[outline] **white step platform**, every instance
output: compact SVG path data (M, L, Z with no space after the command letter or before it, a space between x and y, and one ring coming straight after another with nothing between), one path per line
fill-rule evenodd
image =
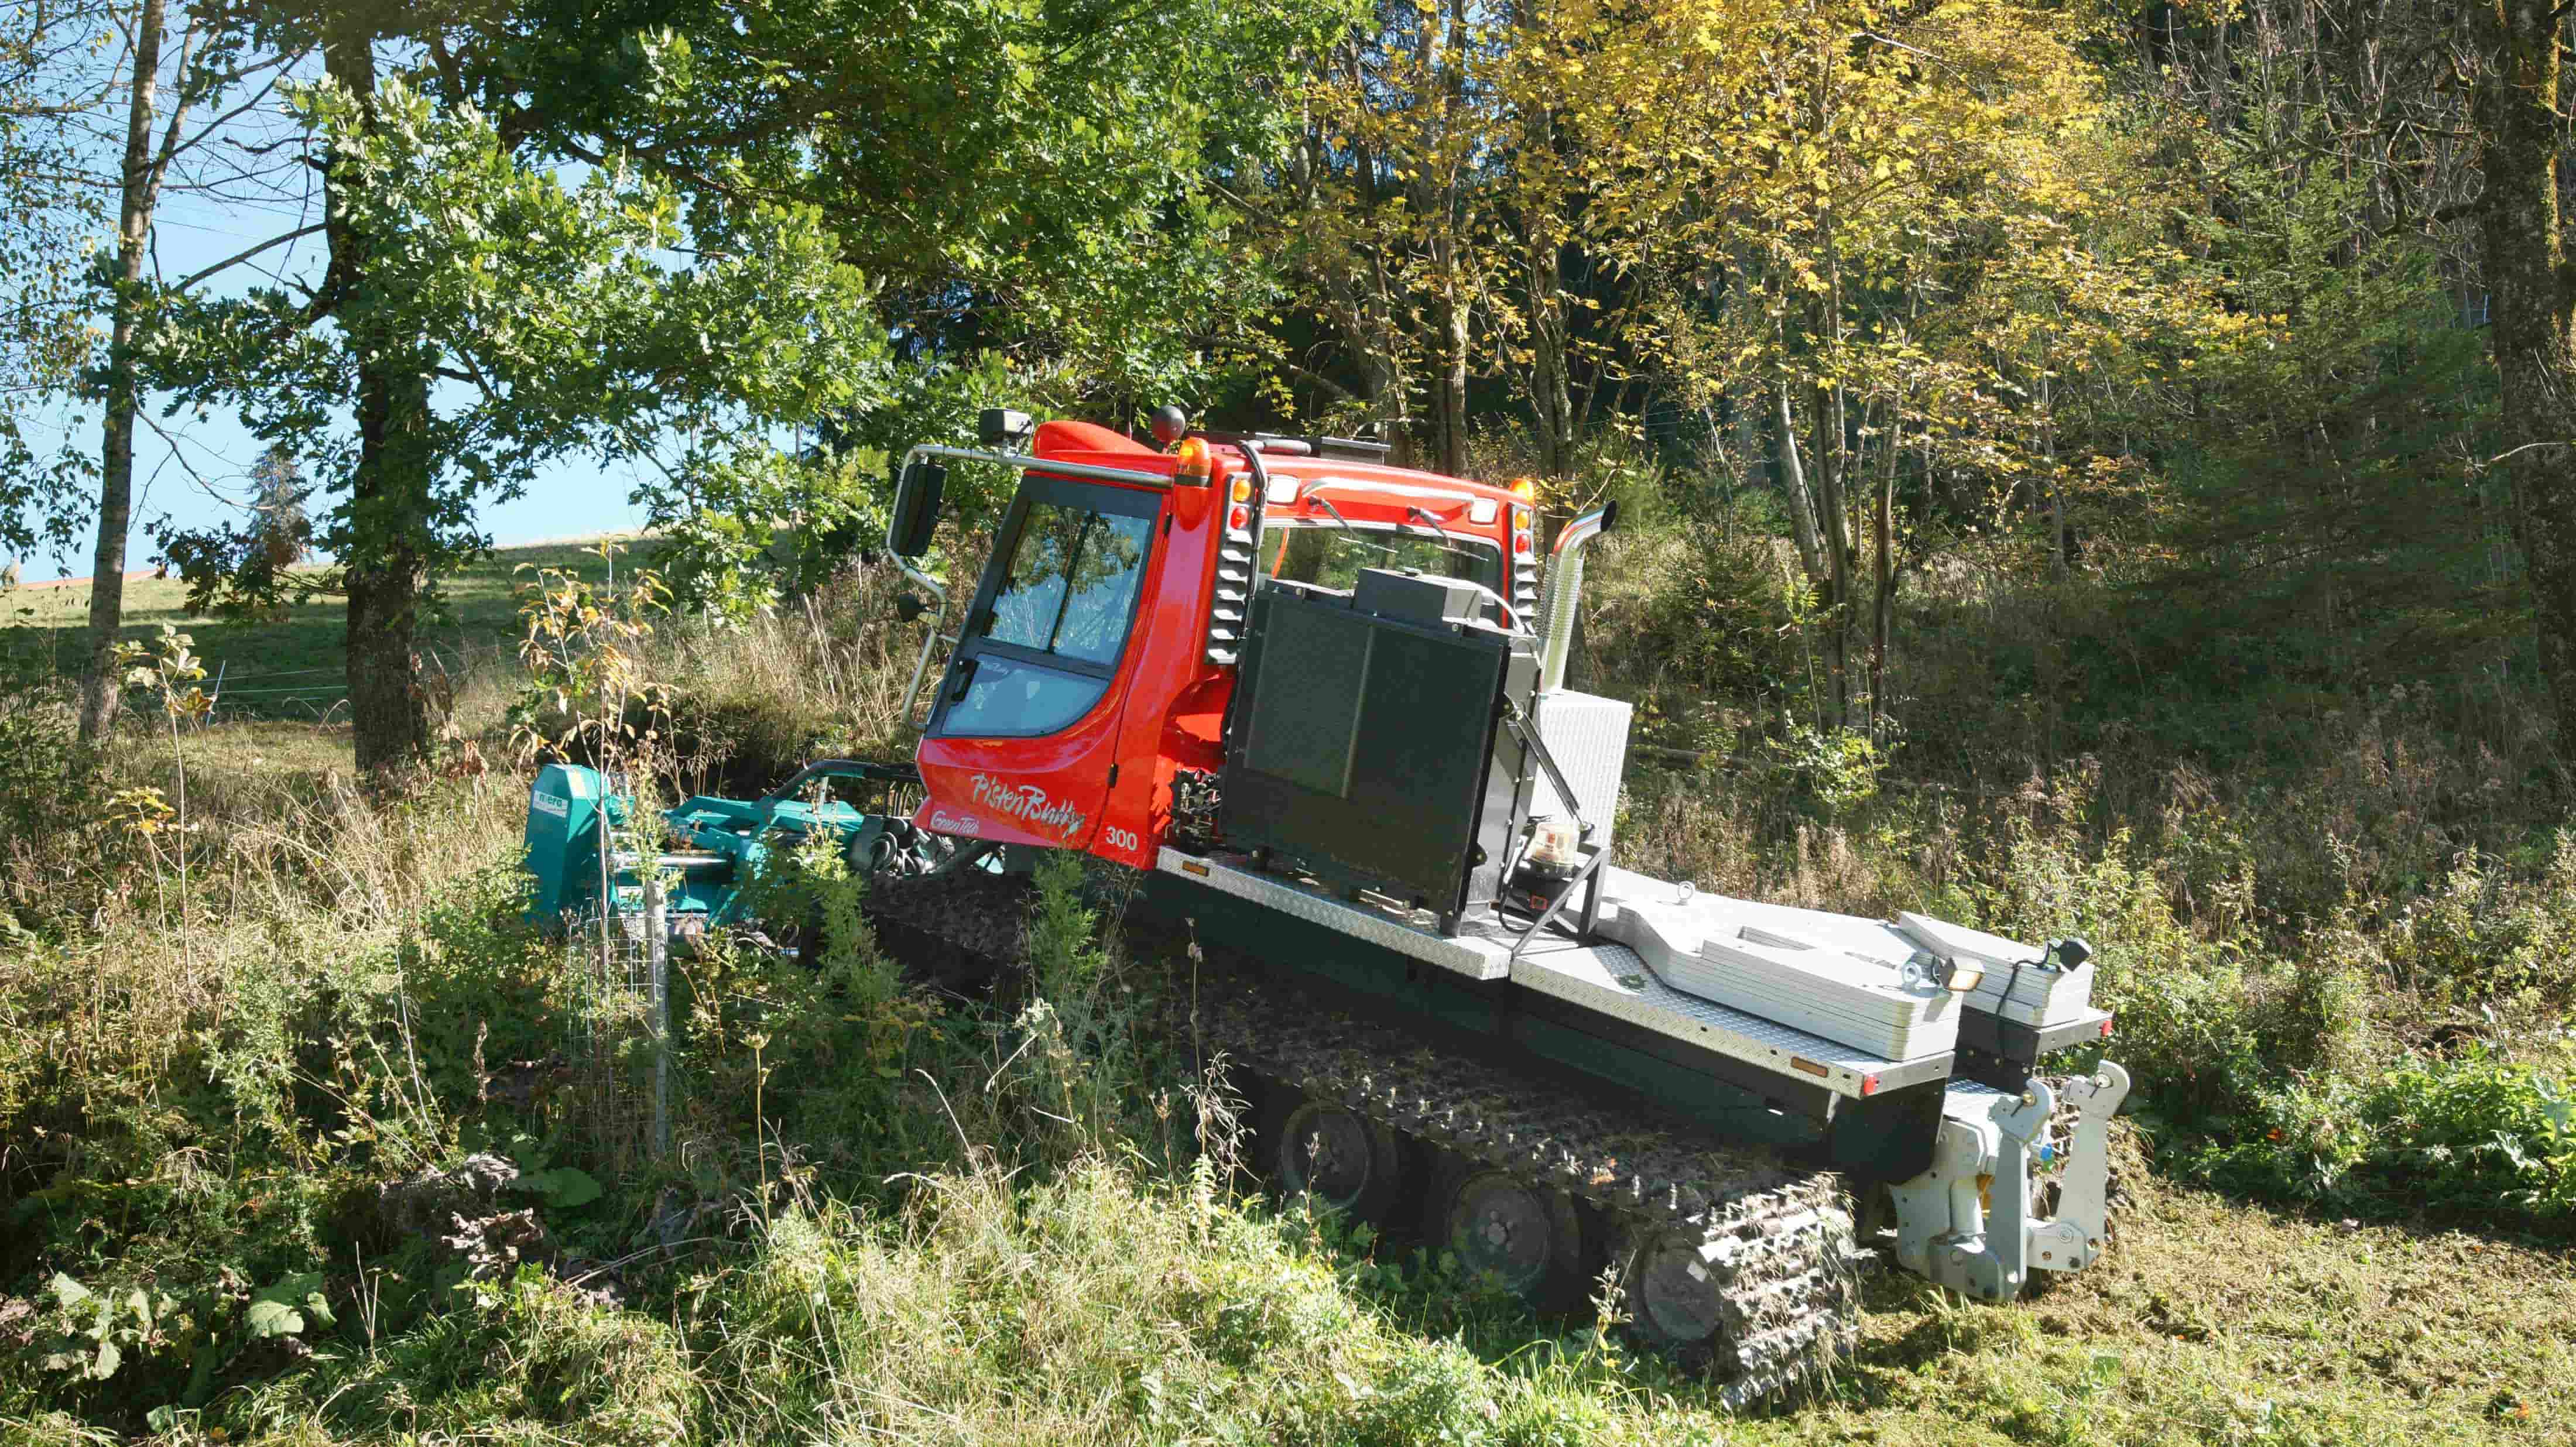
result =
M1679 886L1613 868L1604 889L1610 903L1599 920L1602 933L1631 946L1666 983L1680 991L1744 1010L1885 1058L1903 1060L1952 1052L1964 1006L1962 997L1939 985L1940 963L1894 928L1875 921L1683 891Z
M1963 966L1982 969L1983 977L1970 998L1975 1008L2034 1027L2046 1027L2089 1014L2094 973L2090 962L2068 971L2042 961L2043 949L1913 913L1900 913L1896 926L1910 939L1932 953Z

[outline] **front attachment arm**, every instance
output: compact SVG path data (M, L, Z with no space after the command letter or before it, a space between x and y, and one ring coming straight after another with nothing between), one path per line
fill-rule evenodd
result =
M2108 1126L2131 1083L2123 1068L2105 1061L2093 1075L2053 1085L2034 1077L2018 1095L1971 1084L1951 1086L1929 1169L1889 1190L1895 1207L1898 1263L1960 1294L1993 1301L2017 1297L2033 1270L2072 1272L2091 1264L2103 1250L2108 1201ZM2060 1091L2075 1116L2053 1217L2038 1217L2034 1168L2050 1164L2050 1124L2059 1111Z

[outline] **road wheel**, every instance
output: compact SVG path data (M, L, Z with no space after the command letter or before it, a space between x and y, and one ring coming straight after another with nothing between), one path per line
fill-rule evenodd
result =
M1268 1112L1272 1122L1261 1132L1266 1168L1284 1196L1311 1195L1315 1200L1365 1220L1382 1224L1394 1202L1401 1198L1407 1173L1401 1143L1392 1131L1343 1106L1284 1091Z
M1701 1258L1698 1241L1677 1231L1647 1238L1636 1245L1623 1277L1631 1326L1638 1335L1661 1350L1676 1351L1707 1341L1716 1334L1724 1319L1718 1280Z
M1524 1183L1497 1169L1462 1165L1444 1172L1442 1187L1432 1193L1431 1239L1453 1254L1469 1276L1490 1276L1541 1311L1570 1311L1582 1305L1586 1290L1587 1243L1583 1223L1574 1202L1563 1192Z

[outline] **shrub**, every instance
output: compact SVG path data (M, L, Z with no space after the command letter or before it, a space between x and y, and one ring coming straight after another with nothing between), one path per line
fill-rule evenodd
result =
M2491 1221L2499 1205L2542 1222L2563 1223L2576 1214L2576 1106L2563 1077L2474 1048L2456 1059L2411 1057L2372 1079L2291 1082L2267 1098L2241 1138L2208 1144L2181 1155L2188 1170L2231 1187L2313 1201L2338 1210L2413 1215L2451 1211Z

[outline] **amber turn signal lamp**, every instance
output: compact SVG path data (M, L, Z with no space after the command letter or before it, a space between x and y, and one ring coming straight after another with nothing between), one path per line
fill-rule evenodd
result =
M1188 438L1181 441L1176 450L1171 496L1173 513L1181 525L1194 528L1206 517L1213 500L1211 484L1214 461L1209 445L1202 438Z

